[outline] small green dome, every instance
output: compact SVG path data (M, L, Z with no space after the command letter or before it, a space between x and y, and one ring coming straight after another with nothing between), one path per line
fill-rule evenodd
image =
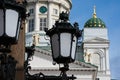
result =
M106 28L106 26L104 22L99 18L96 18L94 17L90 19L85 23L84 27L87 28Z
M96 7L94 5L94 9L93 18L91 18L85 23L84 28L106 28L106 26L104 22L99 18L97 18L96 13Z

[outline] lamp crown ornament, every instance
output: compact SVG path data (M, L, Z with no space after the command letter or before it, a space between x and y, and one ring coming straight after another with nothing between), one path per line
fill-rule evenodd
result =
M58 19L65 21L69 20L69 15L66 11L65 13L63 12L61 13L60 14L60 18Z

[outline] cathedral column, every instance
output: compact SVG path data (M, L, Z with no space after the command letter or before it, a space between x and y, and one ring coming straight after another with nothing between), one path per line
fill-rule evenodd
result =
M106 74L110 74L110 68L109 65L110 67L109 60L109 49L107 48L105 48L106 56L105 55L106 59Z
M48 4L48 11L47 16L48 20L47 18L48 21L47 25L48 23L48 29L52 28L52 17L51 19L52 14L53 10L52 12L52 7L50 1Z
M59 15L61 12L61 4L59 4Z
M87 61L87 56L86 58L87 54L87 48L84 48L84 59L86 63Z
M105 54L102 58L102 70L105 71L106 69L106 65Z
M39 12L39 6L36 2L35 7L35 16L34 25L35 29L34 27L35 31L39 31L39 14L38 16Z

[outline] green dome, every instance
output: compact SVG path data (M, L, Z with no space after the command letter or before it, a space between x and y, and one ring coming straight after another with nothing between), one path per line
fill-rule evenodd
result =
M104 22L99 18L94 17L90 19L85 23L84 27L87 28L105 28L106 27Z
M99 18L97 18L96 13L96 7L94 5L94 9L93 18L91 18L85 23L84 28L106 28L106 26L104 22Z

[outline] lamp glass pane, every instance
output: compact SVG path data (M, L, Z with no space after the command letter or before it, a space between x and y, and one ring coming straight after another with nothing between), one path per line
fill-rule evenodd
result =
M19 15L17 11L11 9L7 9L9 10L6 10L6 34L11 37L15 37L16 35L17 27L18 23L18 19Z
M54 34L51 38L52 44L51 43L53 54L53 58L57 58L59 55L59 39L58 34Z
M75 35L73 38L72 47L72 51L71 56L74 61L75 57L76 52L75 54L76 50L77 38Z
M4 32L4 13L2 9L0 9L0 36L2 36Z
M61 47L60 45L61 49L61 56L65 57L69 57L70 56L71 42L71 33L61 33L60 38L61 43L60 41Z

